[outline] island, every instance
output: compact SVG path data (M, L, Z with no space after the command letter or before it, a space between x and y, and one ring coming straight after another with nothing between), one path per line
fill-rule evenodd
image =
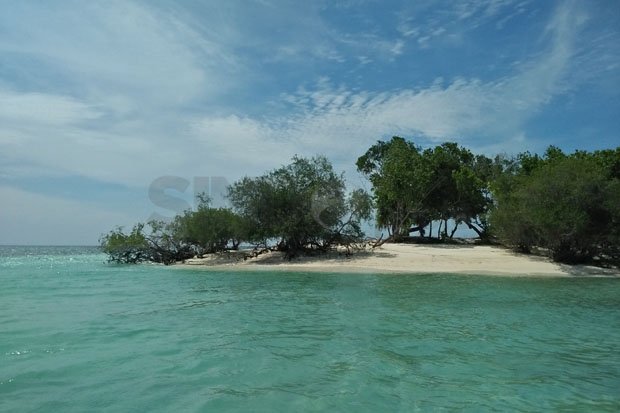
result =
M371 184L371 191L347 188L343 174L336 173L331 162L323 156L293 158L291 163L256 177L245 177L228 187L229 208L212 207L208 195L199 196L197 209L185 211L170 222L137 223L128 234L119 227L101 237L101 246L113 263L151 262L191 266L279 269L346 272L457 273L512 275L614 275L620 263L620 148L568 154L551 145L542 156L525 152L514 157L498 156L491 158L450 142L424 149L401 137L394 137L388 141L379 141L358 158L356 168ZM371 222L382 233L379 239L370 239L363 229ZM459 228L465 228L474 236L467 240L454 237Z

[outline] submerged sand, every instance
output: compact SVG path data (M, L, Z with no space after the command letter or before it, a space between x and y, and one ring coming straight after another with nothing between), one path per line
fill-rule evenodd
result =
M176 265L183 267L219 269L305 271L355 273L408 273L412 274L433 273L472 274L514 276L600 276L615 277L620 276L619 271L590 266L571 266L554 263L547 258L516 253L504 248L493 246L467 245L428 245L406 244L385 244L380 247L357 252L349 256L341 253L298 258L290 261L283 258L283 254L278 252L268 252L253 258L245 259L242 251L214 255L204 258L190 259Z

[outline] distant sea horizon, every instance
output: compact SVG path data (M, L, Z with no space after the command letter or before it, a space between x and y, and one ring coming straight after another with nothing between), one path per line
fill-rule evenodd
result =
M0 247L99 247L99 245L97 244L12 244L6 243L8 244L0 244Z

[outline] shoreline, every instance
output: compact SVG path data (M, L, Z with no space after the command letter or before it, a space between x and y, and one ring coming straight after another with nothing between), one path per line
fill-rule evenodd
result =
M243 259L244 251L238 251L212 255L205 258L194 258L172 265L177 268L187 268L209 270L316 272L329 273L391 274L447 274L486 275L516 277L600 277L615 278L620 277L620 270L603 268L586 265L574 265L558 264L544 257L516 253L503 247L480 245L412 244L394 244L383 244L374 250L360 251L348 256L336 252L315 256L304 256L287 261L280 252L269 252L254 258Z

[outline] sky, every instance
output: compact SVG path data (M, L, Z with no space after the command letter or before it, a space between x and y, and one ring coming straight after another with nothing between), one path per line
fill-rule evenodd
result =
M326 155L345 176L350 188L370 188L354 167L355 160L375 142L398 134L425 148L451 140L479 153L513 155L526 150L539 153L552 144L566 151L603 149L620 146L620 1L453 0L411 1L362 0L124 1L22 1L0 0L0 244L91 245L108 229L156 217L169 217L191 205L194 194L205 190L218 199L227 183L284 165L294 156Z

